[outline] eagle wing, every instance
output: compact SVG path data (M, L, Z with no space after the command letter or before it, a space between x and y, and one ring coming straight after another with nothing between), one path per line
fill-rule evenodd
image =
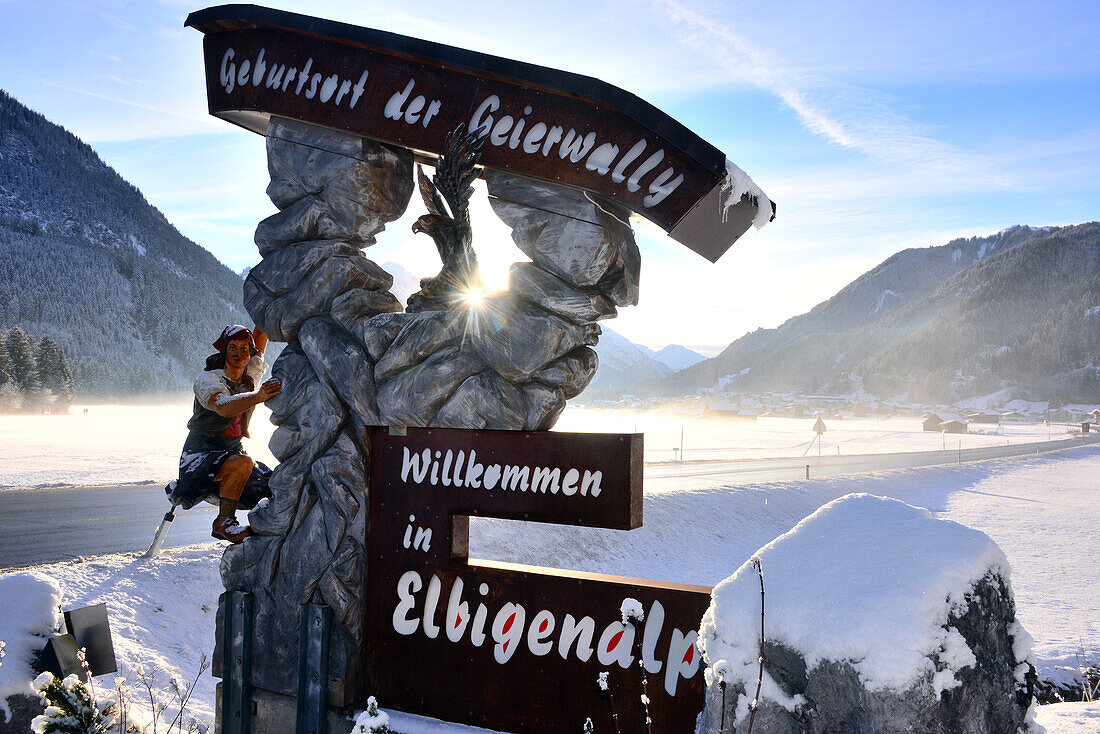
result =
M435 184L424 173L422 168L418 163L417 168L418 185L423 200L426 207L431 214L447 217L449 216L444 203Z
M445 142L444 153L439 156L435 174L433 178L434 187L445 200L451 212L452 218L459 226L469 227L468 203L473 191L472 183L478 176L477 164L480 159L483 144L487 136L487 131L475 130L465 133L465 124L461 124L448 135ZM423 194L423 182L421 188Z

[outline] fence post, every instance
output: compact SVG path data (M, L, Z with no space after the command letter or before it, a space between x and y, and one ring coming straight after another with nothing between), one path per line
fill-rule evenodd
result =
M225 596L224 622L222 648L224 652L221 710L221 734L251 734L251 662L253 629L252 594L241 591L228 591Z
M332 615L331 607L323 604L311 603L301 606L300 627L296 730L297 734L326 734L327 724L329 637Z

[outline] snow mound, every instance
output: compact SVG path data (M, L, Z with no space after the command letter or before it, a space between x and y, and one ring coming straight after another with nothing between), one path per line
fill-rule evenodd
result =
M0 576L0 599L4 599L3 610L0 614L0 642L4 642L5 652L0 669L0 708L6 721L10 720L10 710L6 700L11 696L20 694L35 695L30 683L35 676L31 667L37 652L41 650L47 639L58 630L62 622L59 607L62 596L60 586L52 579L38 572L19 572Z
M757 552L762 564L766 597L766 638L799 651L810 670L824 661L844 661L851 664L868 690L904 690L926 675L935 675L936 691L955 686L954 672L974 664L974 656L957 630L946 628L950 611L964 609L966 593L990 572L1007 580L1010 566L1000 548L983 533L951 521L935 519L930 512L898 501L866 494L851 494L830 502ZM702 622L699 646L708 662L707 684L718 678L753 692L757 683L761 600L758 574L749 561L714 589L712 603ZM762 695L789 709L801 702L785 695L765 671ZM937 674L933 657L948 666Z

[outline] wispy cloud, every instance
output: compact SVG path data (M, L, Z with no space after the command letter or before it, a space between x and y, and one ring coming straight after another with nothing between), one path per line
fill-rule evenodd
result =
M835 144L892 164L901 164L925 171L945 180L963 180L970 183L1002 188L1016 186L1017 180L1000 166L996 158L972 153L935 138L931 129L895 111L890 96L874 90L805 73L788 65L780 56L751 42L729 28L727 24L675 0L655 0L655 4L675 25L680 40L711 59L735 81L746 81L773 93L796 113L805 128Z
M122 63L122 58L116 55L104 53L92 50L93 51L89 51L89 55L98 58L104 59L110 61L114 63Z

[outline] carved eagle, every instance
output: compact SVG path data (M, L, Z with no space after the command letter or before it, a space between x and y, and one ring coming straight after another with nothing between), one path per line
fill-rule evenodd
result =
M482 130L465 131L465 125L461 124L447 136L443 152L438 158L434 175L430 181L421 166L417 166L419 190L429 213L419 217L412 227L414 233L427 233L434 241L443 265L439 275L421 281L420 297L431 299L481 286L476 254L472 246L472 230L469 215L468 204L473 191L472 183L479 174L477 166L486 135Z

